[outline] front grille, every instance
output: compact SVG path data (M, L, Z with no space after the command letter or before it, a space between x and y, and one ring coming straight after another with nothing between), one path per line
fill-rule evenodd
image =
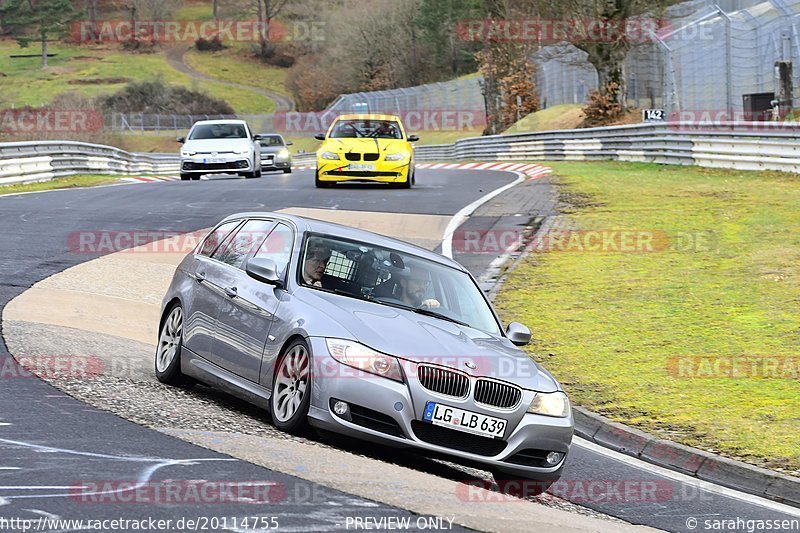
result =
M385 171L345 171L333 170L325 173L328 175L334 176L357 177L361 178L376 177L399 177L401 174L397 172Z
M545 459L549 452L545 450L530 449L526 449L516 453L504 461L511 463L525 466L536 467L543 467L552 466L546 464Z
M236 161L223 163L201 163L188 161L183 163L183 170L215 170L238 169L245 169L249 167L249 163L245 160Z
M351 417L353 423L367 428L397 437L406 438L398 423L391 417L382 413L353 404L349 404Z
M364 154L363 155L363 160L366 161L376 161L380 158L378 153L366 153Z
M477 455L491 457L499 454L508 446L504 440L493 439L459 431L452 430L416 420L412 420L412 430L418 439L428 443Z
M518 405L522 396L522 392L518 387L491 380L479 379L476 383L474 396L475 402L483 405L500 408L512 408Z
M417 374L420 384L426 389L437 393L456 398L461 398L466 397L469 389L469 380L466 375L434 366L418 365Z
M346 160L351 161L360 161L361 159L361 154L359 153L345 153L345 156Z

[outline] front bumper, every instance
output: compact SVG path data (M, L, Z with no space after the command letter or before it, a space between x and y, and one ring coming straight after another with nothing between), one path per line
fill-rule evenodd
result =
M375 170L354 170L348 162L327 160L317 157L317 176L320 181L331 182L362 181L392 183L401 183L409 179L409 170L411 165L408 161L392 162L378 161L373 164Z
M414 378L401 383L381 377L363 374L340 363L329 355L323 338L310 338L310 347L314 357L315 380L309 414L310 423L315 427L362 439L398 447L414 448L430 454L447 456L525 479L550 480L558 479L571 443L574 425L572 418L555 418L523 412L535 393L526 391L520 406L512 412L481 407L473 403L446 398L427 391ZM491 439L433 425L422 421L422 412L427 401L433 401L507 419L509 423L503 439ZM332 400L341 400L351 405L351 422L333 413ZM565 456L559 464L549 467L536 458L550 451L563 452Z
M268 157L262 154L261 158L261 162L262 170L281 170L291 168L291 160L276 159Z
M180 168L182 173L199 173L203 174L212 173L227 173L250 172L255 170L249 158L239 155L226 158L214 158L223 160L220 162L208 162L207 158L197 157L181 158L181 164Z

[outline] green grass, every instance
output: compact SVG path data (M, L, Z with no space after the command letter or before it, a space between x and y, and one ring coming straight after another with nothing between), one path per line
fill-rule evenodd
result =
M61 178L57 178L47 181L37 182L24 184L4 185L0 185L0 195L25 192L34 192L48 190L69 188L94 186L112 183L119 181L117 177L105 175L77 175Z
M662 231L670 237L670 245L665 251L645 253L558 251L531 254L519 264L498 296L497 305L506 319L523 321L533 330L534 342L526 349L556 375L576 403L621 421L675 440L775 468L800 469L800 387L798 358L800 351L800 180L795 174L733 171L642 164L565 162L551 164L563 194L576 206L566 216L581 229L626 229ZM794 378L754 377L685 377L668 368L681 356L795 358ZM678 246L678 239L713 232L712 247Z
M192 68L207 75L221 80L268 90L284 95L289 96L290 94L285 85L287 69L266 65L255 59L246 57L243 47L235 47L216 52L202 52L192 49L185 54L185 60Z
M0 92L0 108L49 105L55 95L67 91L75 92L89 97L116 92L122 88L127 81L142 81L160 77L168 83L184 86L199 90L226 101L239 113L269 113L276 108L272 100L244 89L232 88L220 83L198 81L171 68L167 62L164 53L146 54L133 54L123 53L114 48L84 47L53 43L49 49L58 55L50 60L48 69L41 69L40 57L12 59L8 55L18 53L36 53L39 49L33 45L26 49L20 49L14 41L0 41L0 72L5 74L3 91Z
M524 117L503 133L507 134L566 129L573 129L577 127L583 119L582 106L577 104L563 104L538 111L530 114Z

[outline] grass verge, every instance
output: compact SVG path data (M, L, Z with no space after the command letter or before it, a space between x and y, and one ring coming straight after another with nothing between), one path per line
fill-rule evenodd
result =
M0 186L0 196L15 193L30 192L34 192L57 189L84 187L102 185L116 182L120 179L116 176L102 175L76 175L38 182L22 184L4 185Z
M531 253L513 271L496 300L503 316L528 324L535 338L526 350L555 374L576 403L620 421L674 440L779 470L800 471L800 329L800 178L789 173L751 172L610 162L596 163L551 163L564 200L573 205L564 214L579 230L638 230L660 235L664 250L651 252L581 251L577 243L549 253Z

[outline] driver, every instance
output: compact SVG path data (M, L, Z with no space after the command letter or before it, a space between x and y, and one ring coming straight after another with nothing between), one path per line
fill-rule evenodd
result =
M434 298L424 299L431 284L430 274L421 268L411 266L408 273L402 274L399 279L400 293L400 298L406 305L417 308L431 309L440 307L440 302Z
M321 241L315 239L309 242L303 264L302 276L305 283L316 287L322 287L321 281L331 255L331 248Z

